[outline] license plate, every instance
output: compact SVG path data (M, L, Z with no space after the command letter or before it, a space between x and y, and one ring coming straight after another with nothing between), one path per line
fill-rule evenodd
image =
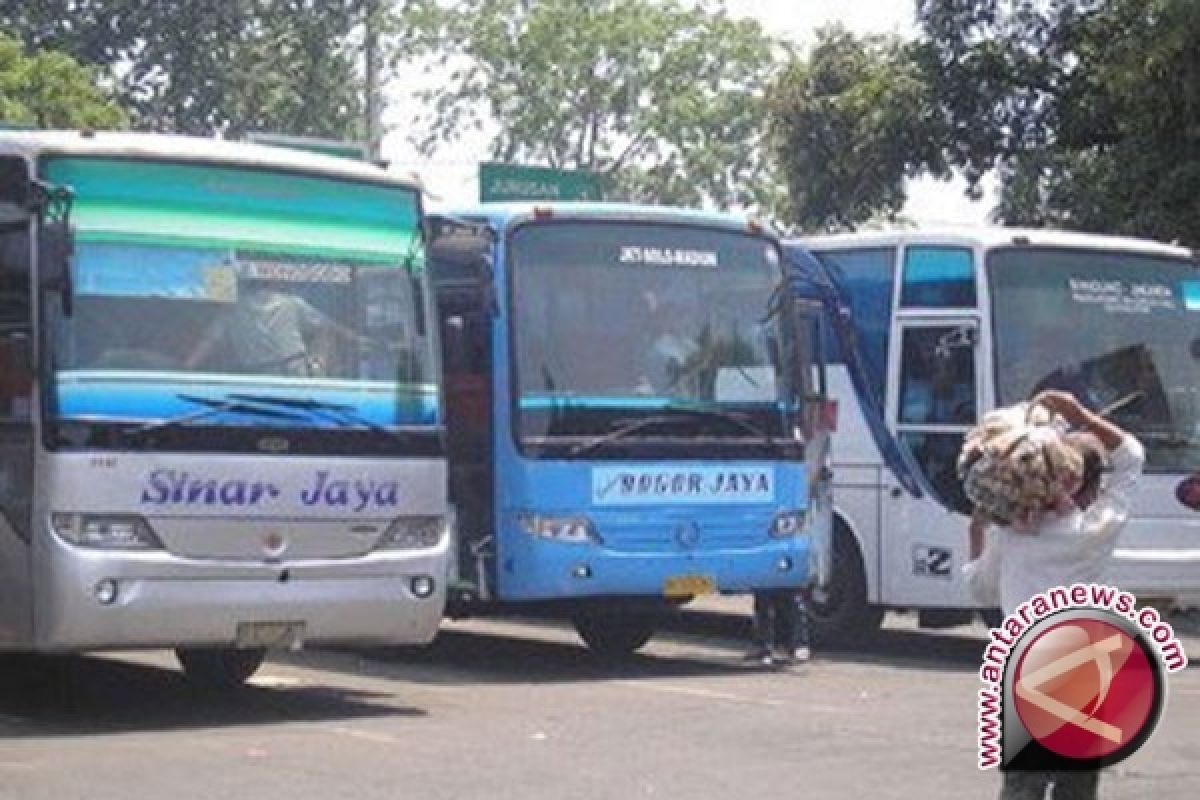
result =
M303 641L305 626L304 622L288 621L259 621L238 623L236 641L238 648L289 648Z
M703 575L681 575L665 578L663 585L663 594L667 597L692 597L705 594L710 594L716 592L716 585L713 578Z

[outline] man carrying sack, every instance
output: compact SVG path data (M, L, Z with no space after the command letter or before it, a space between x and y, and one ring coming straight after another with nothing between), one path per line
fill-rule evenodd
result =
M1110 557L1118 534L1130 516L1129 494L1141 473L1146 455L1139 441L1101 416L1084 408L1071 394L1047 390L1028 403L991 413L968 435L959 464L965 492L976 506L970 525L970 562L963 567L967 588L981 604L1000 605L1006 615L1013 614L1020 604L1054 587L1098 581ZM1053 787L1055 798L1096 798L1098 771L1062 772L1005 772L1001 800L1043 799L1047 787Z

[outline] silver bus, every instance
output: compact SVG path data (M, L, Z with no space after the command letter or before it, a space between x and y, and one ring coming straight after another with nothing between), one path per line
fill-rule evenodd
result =
M1147 447L1146 473L1132 499L1132 519L1119 538L1106 579L1146 599L1182 605L1200 603L1200 516L1183 504L1181 484L1200 468L1200 269L1189 250L1144 240L1085 234L999 228L961 228L833 235L797 240L788 251L796 264L814 256L850 308L861 358L861 380L852 385L848 359L831 355L831 394L841 401L841 426L833 441L835 508L834 577L813 603L818 627L849 634L877 626L886 608L918 609L921 622L933 627L958 623L974 605L960 579L960 568L967 556L967 504L954 468L965 432L989 409L1018 402L1045 388L1069 391L1094 410L1103 410Z
M369 164L272 147L171 136L77 132L4 132L0 134L0 649L50 652L173 647L188 677L219 685L240 684L260 665L268 648L318 643L424 643L433 638L444 608L450 526L431 296L426 284L420 187Z

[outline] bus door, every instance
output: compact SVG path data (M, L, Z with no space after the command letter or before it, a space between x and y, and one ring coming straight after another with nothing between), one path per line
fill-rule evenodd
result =
M816 586L828 586L832 573L833 502L830 439L836 424L837 405L829 397L823 352L820 320L823 308L819 300L797 299L793 305L795 312L795 352L791 359L797 384L796 389L802 405L802 432L806 443L805 454L807 481L807 499L812 545L816 554L809 562L815 566L815 573L809 579Z
M449 477L449 496L456 509L458 545L457 570L461 590L487 598L489 586L493 585L488 553L494 553L491 430L492 425L491 354L490 334L494 293L490 265L491 235L482 229L436 218L429 249L437 296L437 310L441 334Z
M30 221L22 208L22 197L30 186L24 158L0 157L0 643L28 641L32 628L31 607L31 510L33 491L33 349Z
M979 322L977 316L900 316L894 323L889 368L889 423L921 472L927 494L918 498L892 478L885 479L882 518L881 574L883 578L883 595L890 605L961 606L959 571L967 556L968 505L956 475L956 463L966 431L976 422L981 396L980 383Z

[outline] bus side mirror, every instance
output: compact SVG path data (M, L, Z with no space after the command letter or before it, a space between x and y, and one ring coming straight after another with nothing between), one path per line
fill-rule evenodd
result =
M0 157L0 221L23 219L28 217L33 192L29 177L28 163L22 158L13 156Z
M484 256L479 259L478 270L479 289L482 308L489 317L495 317L499 312L499 302L495 289L492 259L488 256Z
M70 232L66 225L49 223L42 225L39 231L38 264L39 285L43 291L56 291L60 293L61 305L64 316L70 317L73 312L74 287L71 266L73 251L73 240Z

